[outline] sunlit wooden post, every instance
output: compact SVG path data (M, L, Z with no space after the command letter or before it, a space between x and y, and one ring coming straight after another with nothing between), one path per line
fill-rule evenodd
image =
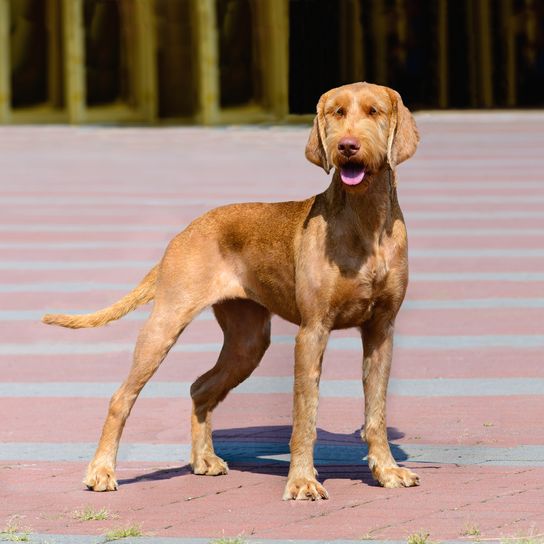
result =
M83 13L83 5L82 0L63 0L62 4L63 16L63 32L65 52L64 59L65 100L70 123L76 124L85 121L85 63Z
M9 29L10 21L9 0L0 0L0 123L8 123L10 120L11 97L10 88L10 56Z
M267 100L268 106L278 120L285 119L288 113L288 97L289 89L288 84L289 56L289 9L288 0L262 0L256 7L263 10L262 17L266 31L263 36L259 36L263 53L262 58L264 62L263 67L263 87Z
M151 123L155 122L157 118L158 104L156 60L156 30L154 6L154 0L135 0L136 41L136 74L135 83L138 99L139 110L144 121Z
M197 101L198 105L197 122L208 125L217 123L219 118L219 64L218 39L215 4L215 0L192 0L192 21L195 55L197 59L196 66Z

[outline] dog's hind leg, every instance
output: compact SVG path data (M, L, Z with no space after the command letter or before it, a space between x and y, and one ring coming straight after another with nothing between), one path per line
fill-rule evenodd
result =
M211 414L214 408L227 396L228 392L246 379L258 365L270 343L270 312L262 306L252 301L237 299L214 305L214 312L224 334L224 344L215 366L195 381L190 389L193 402L193 411L191 420L192 440L191 467L195 474L217 475L226 474L228 469L226 463L214 453L212 438Z
M110 491L117 489L117 483L114 475L118 446L125 423L140 392L158 368L184 328L194 316L188 315L182 317L178 314L174 315L173 311L165 311L156 305L151 315L140 332L135 349L132 367L127 378L112 397L109 406L108 414L104 424L102 434L94 457L88 467L84 483L91 489L95 491Z
M114 473L118 446L126 420L139 393L158 368L183 330L202 309L220 300L232 298L243 292L234 273L225 263L215 245L209 243L203 234L195 228L184 231L172 240L161 262L155 297L155 304L151 315L140 332L134 353L133 365L127 378L111 399L108 413L96 453L88 468L84 483L94 491L116 490L117 484Z

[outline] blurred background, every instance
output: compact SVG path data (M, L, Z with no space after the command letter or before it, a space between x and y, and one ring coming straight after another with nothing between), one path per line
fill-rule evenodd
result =
M209 124L309 121L320 94L328 88L363 79L397 88L411 109L484 108L536 108L544 106L544 0L0 0L0 123L66 123Z

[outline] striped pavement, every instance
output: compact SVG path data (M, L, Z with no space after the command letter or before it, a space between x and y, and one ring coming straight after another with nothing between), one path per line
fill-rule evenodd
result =
M285 503L280 500L288 466L291 416L292 356L296 327L274 318L272 345L256 372L219 406L214 416L216 451L230 463L230 475L218 478L193 477L186 466L190 450L190 383L212 365L223 339L209 309L193 322L137 401L124 433L117 472L120 491L106 494L87 493L80 482L87 462L92 456L110 397L126 375L137 332L150 310L144 307L104 329L72 331L41 325L43 312L85 312L108 305L130 289L159 260L169 239L198 215L215 206L231 202L301 199L326 188L326 174L303 160L307 127L251 127L142 129L136 128L0 127L0 332L0 538L10 522L32 542L97 543L112 529L136 523L145 535L124 542L189 543L239 536L249 543L307 542L405 542L410 534L421 532L440 542L466 542L474 526L484 541L544 534L544 189L543 173L544 113L418 114L422 142L416 156L399 168L399 195L410 237L410 288L397 322L394 359L388 405L389 440L396 460L420 473L421 487L388 491L374 485L365 460L368 451L358 436L363 418L361 375L361 341L355 331L334 332L325 355L315 461L332 500L311 504ZM81 522L73 513L86 507L111 511L110 520Z

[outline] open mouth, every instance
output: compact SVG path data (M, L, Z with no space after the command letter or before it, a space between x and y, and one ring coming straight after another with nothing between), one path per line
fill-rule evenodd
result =
M341 179L344 184L352 186L357 185L361 183L365 176L365 169L364 165L360 164L352 163L347 163L340 168L340 175Z

